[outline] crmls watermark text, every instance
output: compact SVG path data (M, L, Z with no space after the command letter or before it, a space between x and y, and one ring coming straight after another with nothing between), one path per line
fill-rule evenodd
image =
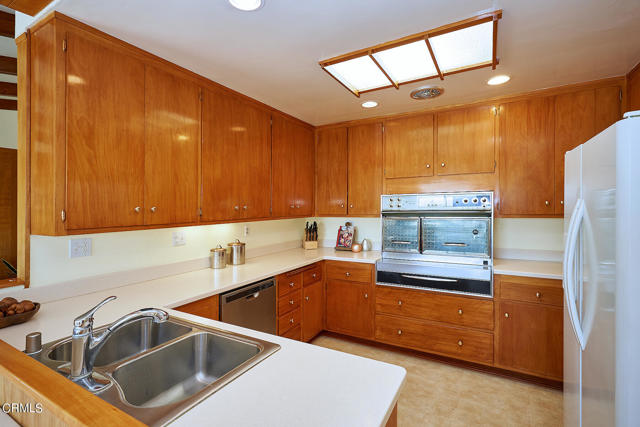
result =
M43 407L41 403L7 403L2 404L1 408L3 412L7 414L12 413L34 413L39 414L43 412Z

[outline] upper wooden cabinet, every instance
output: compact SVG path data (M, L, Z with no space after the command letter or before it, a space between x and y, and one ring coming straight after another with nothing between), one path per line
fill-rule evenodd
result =
M372 215L380 213L380 198L382 191L382 123L377 123L350 127L348 131L348 215Z
M202 221L215 221L257 218L265 218L270 216L271 141L270 134L270 113L239 98L221 91L205 90L203 98L202 185Z
M478 173L493 173L495 169L495 118L498 110L493 106L482 106L445 112L437 114L437 156L436 169L438 175L448 175Z
M500 158L499 199L498 212L503 215L554 215L554 97L537 97L525 100L507 103L500 106L500 135L501 139Z
M67 36L66 69L66 221L66 228L71 230L138 225L143 224L144 216L141 209L144 205L145 135L144 131L145 115L145 68L142 62L97 39L85 37L70 31Z
M200 90L197 84L147 65L145 73L145 208L144 214L145 224L184 224L195 223L198 219L199 197L200 113Z
M336 128L317 131L316 160L316 215L347 215L347 186L348 162L347 155L348 151L347 128Z
M273 117L272 130L272 172L273 178L272 215L276 217L299 216L313 216L314 160L314 138L312 128L303 125L276 113Z
M385 120L384 125L384 178L429 177L433 175L434 167L433 159L434 153L434 131L433 127L434 119L433 114L424 114L405 118Z

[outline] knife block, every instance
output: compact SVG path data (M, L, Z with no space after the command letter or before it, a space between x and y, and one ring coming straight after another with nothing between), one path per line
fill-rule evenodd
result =
M313 249L317 249L318 247L318 241L303 241L303 248L307 250Z

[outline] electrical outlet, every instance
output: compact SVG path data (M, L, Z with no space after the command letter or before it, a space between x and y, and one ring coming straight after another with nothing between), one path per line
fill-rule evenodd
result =
M186 240L185 236L184 231L174 231L172 234L172 243L174 247L178 246L182 246L186 245Z
M249 235L249 225L244 225L243 228L243 236L245 237Z
M92 238L79 238L77 239L69 239L69 258L74 258L91 256L92 252Z

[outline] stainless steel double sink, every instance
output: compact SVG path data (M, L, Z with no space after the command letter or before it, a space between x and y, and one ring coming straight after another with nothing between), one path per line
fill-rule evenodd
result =
M94 372L96 379L110 383L98 396L118 408L149 425L161 425L170 422L278 350L279 345L243 335L217 329L171 317L167 322L155 323L150 319L143 319L132 322L115 331L108 339L96 357ZM35 358L63 375L68 374L71 357L71 341L69 337L43 345L42 351ZM105 327L96 329L95 334L99 334Z

